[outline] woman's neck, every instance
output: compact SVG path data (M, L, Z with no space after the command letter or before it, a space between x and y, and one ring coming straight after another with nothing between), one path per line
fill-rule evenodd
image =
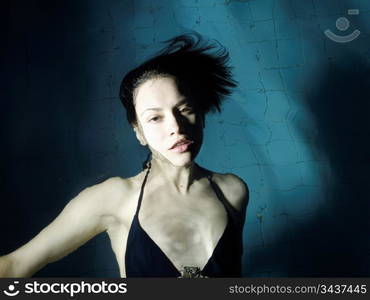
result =
M151 171L150 169L151 177L154 178L160 184L167 185L170 189L174 188L178 193L184 195L188 193L190 187L194 181L200 178L202 174L202 170L195 162L191 162L188 166L176 166L165 160L161 160L157 158L153 157L151 161Z

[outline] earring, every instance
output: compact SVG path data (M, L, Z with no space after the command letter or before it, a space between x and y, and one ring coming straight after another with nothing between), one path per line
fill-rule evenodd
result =
M142 165L143 169L144 171L144 169L148 169L148 171L151 167L151 152L149 152L147 157L145 161L144 161Z

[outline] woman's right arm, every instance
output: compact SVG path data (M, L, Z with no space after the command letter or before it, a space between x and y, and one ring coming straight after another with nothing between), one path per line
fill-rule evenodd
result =
M69 202L57 218L26 244L5 256L0 256L0 277L29 277L49 263L58 260L67 255L96 235L106 230L115 219L111 212L115 210L112 206L119 202L125 190L124 181L120 178L115 177L107 180L100 184L87 188Z

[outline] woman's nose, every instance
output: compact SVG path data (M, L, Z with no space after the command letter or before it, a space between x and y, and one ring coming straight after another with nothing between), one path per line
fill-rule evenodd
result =
M169 119L169 129L170 135L172 135L180 133L181 129L180 119L176 115L172 115Z

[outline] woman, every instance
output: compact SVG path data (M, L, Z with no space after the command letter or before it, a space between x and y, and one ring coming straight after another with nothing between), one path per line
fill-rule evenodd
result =
M142 172L131 178L111 178L97 185L85 189L69 203L55 220L28 243L11 253L0 258L0 277L29 277L47 264L65 256L99 233L106 231L109 235L122 277L241 277L242 233L248 196L247 186L240 178L231 174L218 174L205 169L193 162L202 145L205 114L211 110L218 109L224 96L230 94L230 89L236 85L226 64L229 54L221 47L222 52L214 54L207 53L214 45L201 46L202 39L198 34L180 36L167 41L168 45L154 57L126 75L121 83L120 98L126 109L127 117L141 144L149 147L151 153Z

